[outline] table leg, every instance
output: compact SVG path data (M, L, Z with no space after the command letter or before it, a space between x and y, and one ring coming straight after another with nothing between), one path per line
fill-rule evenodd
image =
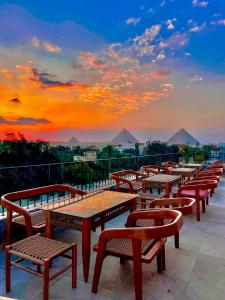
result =
M83 220L82 229L82 249L83 267L83 273L85 282L89 281L88 280L89 272L90 258L91 240L91 220L87 219L85 219Z
M45 213L46 221L46 237L52 239L53 237L53 227L51 223L51 213L50 211L46 211Z
M169 198L170 197L171 187L169 183L166 183L165 190L166 194L166 198Z
M145 193L146 193L146 184L144 180L142 180L142 192Z

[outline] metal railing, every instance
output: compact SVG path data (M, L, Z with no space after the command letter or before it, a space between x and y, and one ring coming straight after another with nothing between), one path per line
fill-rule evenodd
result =
M98 159L95 161L89 161L54 163L47 164L31 165L7 167L0 167L0 195L11 192L21 190L52 184L68 184L87 191L93 191L113 186L114 182L109 177L110 173L120 170L127 169L138 170L141 166L151 164L161 165L165 161L179 161L180 153L170 153L168 154L150 155L126 157L120 158ZM31 203L34 206L41 201L48 201L48 198L44 199L33 199L20 200L18 204L22 205L30 209ZM1 206L1 215L4 216L5 212Z

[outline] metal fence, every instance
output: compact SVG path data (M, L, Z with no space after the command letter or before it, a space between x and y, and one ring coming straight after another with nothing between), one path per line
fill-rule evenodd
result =
M114 184L109 178L109 174L116 171L126 169L138 170L141 166L151 164L160 165L165 161L174 161L178 162L180 154L178 153L171 153L167 154L150 155L119 158L99 159L93 162L93 161L68 162L47 164L31 165L11 167L0 167L0 195L11 192L41 186L53 184L68 184L81 189L89 191L97 190ZM29 199L25 199L27 200L22 202L22 205L29 207L30 205ZM4 209L1 208L3 216L4 214ZM41 199L36 199L37 203ZM33 204L34 199L32 199Z

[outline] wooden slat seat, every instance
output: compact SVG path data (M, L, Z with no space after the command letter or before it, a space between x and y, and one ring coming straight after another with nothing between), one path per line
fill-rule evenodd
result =
M49 294L49 281L57 277L71 268L72 270L72 288L76 288L76 279L77 257L77 244L67 244L59 241L53 240L43 237L39 235L34 235L26 238L15 243L11 245L7 245L6 248L5 260L6 264L6 291L7 293L11 291L11 266L13 266L27 272L40 277L43 279L43 300L48 300ZM60 256L72 260L72 263L65 266L53 274L50 275L50 268L52 260ZM27 264L22 264L23 261L27 261L31 263L32 268ZM67 252L72 250L72 255L68 255ZM33 265L37 265L37 270L34 269Z
M127 239L113 238L115 239L111 239L107 242L106 249L107 252L112 255L112 254L121 256L133 257L132 241L131 239ZM151 239L149 240L142 240L141 247L141 251L142 255L146 254L147 251L152 247L155 242L155 240ZM93 248L93 250L97 252L98 244L96 244Z
M71 245L66 244L62 242L50 239L45 238L39 235L34 235L29 237L12 244L10 250L14 252L15 255L22 256L27 256L26 260L30 260L33 261L33 259L39 260L40 263L44 265L44 261L47 260L45 259L50 260L61 253L71 249Z
M45 229L45 212L42 210L36 210L38 211L30 212L30 214L32 226L34 230L39 230L41 228ZM23 216L19 216L12 219L12 223L14 223L18 225L19 226L25 226L25 220Z

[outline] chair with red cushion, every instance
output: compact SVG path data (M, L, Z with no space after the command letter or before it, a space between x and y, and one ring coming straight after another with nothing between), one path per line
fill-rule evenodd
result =
M205 177L201 178L202 177L198 178L200 177L194 179L189 182L186 183L186 185L189 184L194 184L192 183L199 184L205 184L203 183L209 184L207 183L211 182L212 186L209 190L210 190L210 196L212 197L215 192L215 190L218 186L218 181L216 177L212 177L213 176L209 177ZM208 197L206 200L206 204L208 205Z
M215 180L211 180L206 183L207 182L202 183L204 182L198 183L200 182L195 183L189 182L185 185L178 188L176 195L176 197L188 197L195 198L196 202L196 215L197 221L200 221L200 201L202 204L202 212L205 213L205 205L209 196L209 190L213 188L214 188L217 183L217 181Z
M142 300L142 262L149 263L157 256L158 272L162 272L165 268L165 247L166 237L174 235L178 233L183 223L182 213L178 211L165 209L166 210L135 211L128 216L127 224L128 228L107 229L101 232L98 244L94 246L94 249L97 253L92 286L92 292L97 293L103 261L107 256L111 256L120 257L121 260L133 260L135 290L136 300ZM135 222L140 219L151 219L153 222L153 226L149 227L134 227ZM172 221L168 224L165 224L165 220L169 219Z

